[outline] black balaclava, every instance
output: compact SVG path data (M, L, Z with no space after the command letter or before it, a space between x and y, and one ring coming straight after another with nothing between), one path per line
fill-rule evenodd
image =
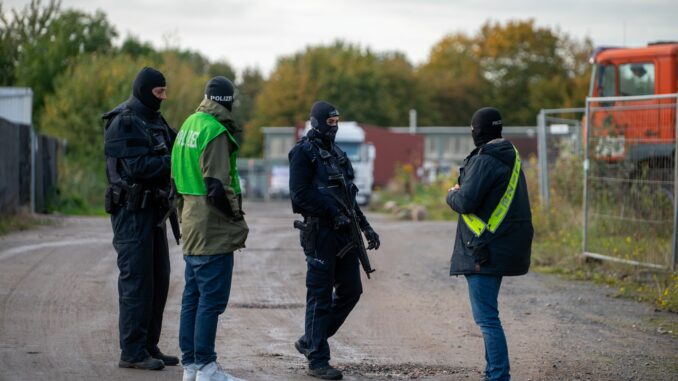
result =
M476 147L479 147L494 139L502 137L502 128L503 126L501 114L497 109L490 107L485 107L478 110L473 114L471 123L473 140Z
M164 75L157 70L150 67L144 67L137 75L133 83L133 95L147 107L155 111L159 111L162 100L158 98L152 93L152 89L158 87L166 87L166 81Z
M222 76L216 76L209 80L205 89L205 98L212 100L222 105L230 111L232 110L232 106L234 99L234 95L235 89L233 83L228 79Z
M335 107L329 103L324 101L319 101L313 104L310 115L310 119L312 130L316 133L312 134L320 138L326 144L334 142L335 137L338 129L338 125L330 126L327 123L327 119L331 117L339 117L339 112Z

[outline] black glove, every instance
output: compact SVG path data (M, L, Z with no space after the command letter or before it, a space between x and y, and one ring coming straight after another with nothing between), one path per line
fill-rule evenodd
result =
M244 212L240 211L239 212L235 212L233 218L232 216L232 221L234 222L238 222L244 220Z
M368 242L368 246L367 249L369 250L373 249L377 250L380 246L380 244L379 235L368 225L364 230L363 228L363 232Z
M336 230L343 230L347 228L348 228L351 223L351 220L343 214L339 213L333 217L333 221L334 225L333 228Z
M170 151L164 141L152 147L152 154L159 155L170 155Z

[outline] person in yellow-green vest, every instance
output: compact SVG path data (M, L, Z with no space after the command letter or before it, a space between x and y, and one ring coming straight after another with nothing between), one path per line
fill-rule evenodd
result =
M471 307L474 320L481 330L484 341L486 366L483 380L494 381L510 381L510 366L506 339L499 317L498 297L503 277L523 275L529 271L533 230L527 185L518 151L510 141L502 138L503 120L498 109L485 106L475 112L471 121L471 134L476 147L465 159L459 172L458 184L448 190L446 200L451 209L459 214L455 243L451 260L450 275L464 275L467 281Z
M216 361L215 341L218 318L225 310L229 298L234 261L234 251L245 247L245 243L249 230L244 218L236 159L239 147L234 135L242 131L234 122L231 113L235 90L232 82L225 77L217 76L208 81L205 91L205 96L195 113L189 116L180 128L172 153L172 176L180 197L179 206L183 236L183 250L185 265L185 286L182 299L179 338L184 370L183 381L230 380L239 380L224 371Z

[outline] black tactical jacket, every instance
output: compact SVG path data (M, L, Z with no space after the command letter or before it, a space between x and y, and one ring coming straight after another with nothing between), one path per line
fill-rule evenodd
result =
M302 214L306 217L319 217L325 219L330 219L340 213L346 214L345 207L354 208L358 217L361 228L365 228L368 224L361 210L355 201L355 196L358 191L357 187L353 184L354 174L352 166L348 157L338 146L332 143L332 148L324 147L319 140L302 137L288 154L290 166L290 178L289 183L293 212ZM345 206L341 203L342 197L340 188L335 181L330 181L330 176L343 174L350 191L350 201L352 205Z
M461 218L461 213L473 213L487 223L491 214L507 189L515 159L515 153L512 143L503 139L496 139L470 152L460 170L459 180L460 190L448 192L446 201L453 210L460 214L457 225L456 238L451 263L450 275L471 274L475 273L508 276L525 274L529 270L533 232L527 186L524 175L521 169L514 198L504 219L495 232L485 231L480 237L476 237Z
M104 137L104 150L107 162L107 176L110 184L116 184L122 181L129 185L136 183L142 184L145 189L157 188L162 189L168 189L171 168L170 163L170 155L172 146L177 133L170 127L160 113L145 106L139 100L132 96L128 100L102 116L106 123Z

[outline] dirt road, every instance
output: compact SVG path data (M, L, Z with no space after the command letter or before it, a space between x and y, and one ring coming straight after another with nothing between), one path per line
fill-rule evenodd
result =
M106 218L64 218L53 225L0 237L0 380L181 380L181 367L169 367L159 372L118 369L117 290L116 255L112 247L110 224ZM376 271L371 280L363 279L365 294L345 325L330 342L334 364L345 370L346 380L380 379L479 380L484 361L482 339L470 316L465 279L447 276L454 227L451 223L390 221L386 216L371 215L372 224L382 237L382 248L371 256ZM651 306L608 296L615 291L587 283L569 282L550 276L531 273L526 277L505 278L500 297L500 311L509 342L513 380L678 380L678 337L662 329L678 321L678 315L656 312ZM247 249L237 253L230 304L220 321L216 348L222 365L235 375L250 380L306 380L305 363L292 344L303 330L305 264L292 223L293 218L288 203L246 203L247 217L251 231ZM180 249L171 243L172 276L161 347L167 353L179 354L177 338L183 267Z

